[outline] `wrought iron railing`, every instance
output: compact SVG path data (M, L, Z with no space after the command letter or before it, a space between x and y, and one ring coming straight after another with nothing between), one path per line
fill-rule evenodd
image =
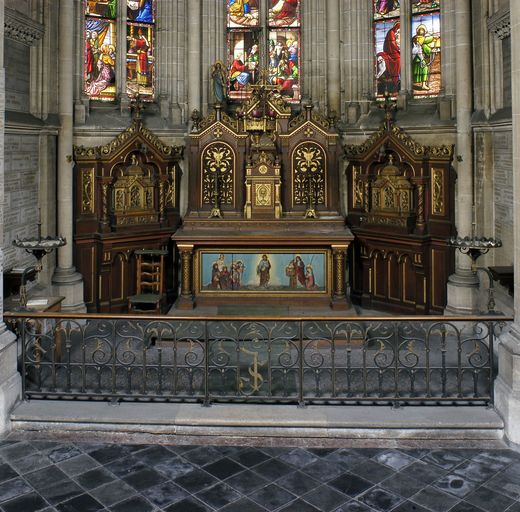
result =
M202 402L248 402L314 404L351 403L367 404L382 403L402 404L425 403L491 404L493 399L495 337L511 318L497 316L471 317L294 317L261 318L257 317L182 317L111 315L27 314L5 313L4 318L15 328L20 338L24 398L62 398Z

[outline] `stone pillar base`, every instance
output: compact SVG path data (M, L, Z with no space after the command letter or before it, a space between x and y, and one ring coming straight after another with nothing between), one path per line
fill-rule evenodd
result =
M52 283L54 287L56 295L65 297L65 298L62 304L62 311L69 313L86 313L86 306L84 300L83 280L81 274L76 271L75 267L65 268L65 269L58 267L55 272L53 278Z
M477 275L470 270L458 269L455 274L452 274L449 278L447 286L447 305L445 309L445 314L450 315L466 315L479 314L479 280Z
M510 332L503 334L500 338L501 342L498 349L499 355L499 375L495 382L494 396L496 409L503 418L505 425L505 434L509 442L520 445L520 333L513 327Z
M10 428L10 414L14 406L21 398L21 392L22 388L21 381L21 377L17 370L17 348L16 337L12 332L5 330L0 336L0 435L6 433Z

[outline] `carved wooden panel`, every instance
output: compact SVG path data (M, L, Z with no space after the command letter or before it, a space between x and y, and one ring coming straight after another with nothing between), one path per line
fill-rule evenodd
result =
M220 204L233 206L235 197L234 191L235 183L235 153L231 146L223 142L215 142L207 145L203 150L201 156L201 205L212 205L215 201L215 194L219 195Z
M327 167L326 153L321 146L311 141L305 141L297 146L293 151L292 162L292 170L293 188L292 205L307 205L309 201L309 194L313 195L314 204L319 205L326 204L327 185L326 181L327 177L326 171Z

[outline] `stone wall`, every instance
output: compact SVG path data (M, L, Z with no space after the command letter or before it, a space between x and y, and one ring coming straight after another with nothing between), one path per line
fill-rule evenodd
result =
M4 236L2 245L5 257L4 266L6 270L15 267L21 267L34 263L34 258L22 250L15 248L12 244L12 240L18 237L36 236L37 232L39 177L38 176L39 140L38 135L22 135L10 133L6 133L4 150L5 156L4 197Z
M18 42L6 38L5 46L6 84L6 107L8 111L28 112L30 103L30 48Z

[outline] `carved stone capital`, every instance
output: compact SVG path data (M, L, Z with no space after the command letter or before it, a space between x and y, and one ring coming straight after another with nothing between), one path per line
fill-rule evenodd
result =
M494 14L488 18L487 22L488 30L492 33L499 39L504 39L511 36L511 30L510 13L509 9L502 9Z
M24 15L12 9L5 7L4 20L4 27L5 37L23 44L27 46L35 46L45 33L45 29L43 25Z

